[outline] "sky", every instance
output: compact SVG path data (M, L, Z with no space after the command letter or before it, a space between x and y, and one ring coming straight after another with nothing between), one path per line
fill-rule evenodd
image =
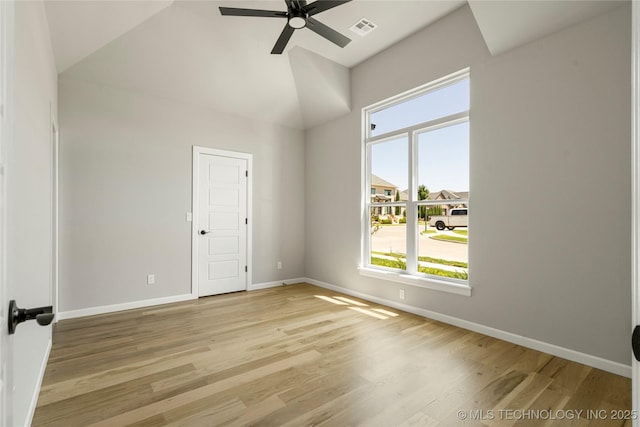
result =
M444 189L456 191L469 191L469 122L455 125L427 132L420 133L418 137L418 185L423 184L433 193ZM377 126L370 136L374 136L444 116L467 110L469 106L469 80L467 79L455 84L372 114L371 122ZM408 189L408 138L404 136L396 139L372 145L372 173L404 190Z

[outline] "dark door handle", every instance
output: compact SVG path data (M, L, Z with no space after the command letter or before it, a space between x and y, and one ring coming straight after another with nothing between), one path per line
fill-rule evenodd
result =
M29 309L23 309L18 307L14 299L9 302L8 323L9 334L14 334L18 324L26 321L35 319L39 325L44 326L49 325L53 320L55 316L52 311L52 306L48 306Z
M200 233L201 235L205 235L211 232L212 231L201 230Z
M640 325L636 325L633 331L632 338L632 348L634 356L637 361L640 361Z

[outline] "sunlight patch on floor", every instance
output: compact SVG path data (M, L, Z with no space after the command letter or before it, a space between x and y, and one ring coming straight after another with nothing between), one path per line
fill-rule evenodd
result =
M333 297L336 299L338 299L349 304L357 306L364 306L364 307L368 306L368 305L361 302L357 301L344 297L338 296Z
M315 297L337 305L348 305L348 303L329 297L320 295L315 295Z
M399 314L381 308L367 309L362 307L369 307L367 304L344 297L338 296L331 297L322 295L313 295L317 298L331 303L337 305L347 306L347 308L378 319L384 320L390 317L395 317Z
M394 317L398 316L398 314L384 309L378 308L376 308L372 310L387 316Z
M388 319L388 317L370 310L359 307L354 307L350 306L349 309L360 312L361 313L366 314L372 317L384 320L384 319Z

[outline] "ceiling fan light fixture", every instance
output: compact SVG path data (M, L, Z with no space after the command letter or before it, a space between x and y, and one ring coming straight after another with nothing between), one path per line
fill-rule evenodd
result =
M288 25L292 28L297 29L301 29L305 27L307 23L307 18L306 14L302 11L292 11L288 17Z

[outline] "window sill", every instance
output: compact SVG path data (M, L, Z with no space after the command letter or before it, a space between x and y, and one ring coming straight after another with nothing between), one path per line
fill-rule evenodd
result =
M401 283L413 286L450 293L467 296L471 296L471 287L468 285L441 280L404 274L393 271L387 271L380 269L365 267L358 267L359 274L364 276Z

